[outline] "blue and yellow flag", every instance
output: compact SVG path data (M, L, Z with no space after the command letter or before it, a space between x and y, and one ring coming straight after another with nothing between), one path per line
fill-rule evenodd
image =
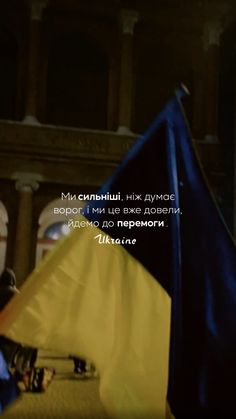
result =
M75 223L76 227L69 236L64 239L35 270L23 286L19 295L11 301L0 317L0 333L21 343L35 347L56 350L69 354L89 358L94 362L99 373L101 399L109 415L116 419L165 418L168 382L170 323L170 297L159 281L162 274L161 269L157 277L142 260L131 253L130 247L143 244L146 255L150 254L151 259L155 253L155 264L159 264L161 253L157 243L146 243L152 229L146 225L130 235L130 229L120 227L115 241L116 228L105 234L104 226L111 225L110 215L113 214L114 202L119 217L114 217L113 226L118 227L118 221L126 220L126 211L133 211L130 193L165 193L155 184L159 176L155 153L159 148L158 141L141 138L133 152L141 162L141 167L135 164L135 157L125 159L121 165L125 178L113 188L119 190L116 194L109 190L97 192L98 202L92 202L85 208L84 213ZM89 214L101 214L100 221L89 219ZM135 224L137 215L135 211L128 220ZM126 248L122 245L132 237L132 244ZM118 195L120 199L113 201L114 195ZM146 217L143 212L141 220L145 221ZM159 153L160 161L164 158ZM160 228L156 226L155 233ZM102 201L103 207L99 208Z
M130 255L123 247L116 244L100 245L93 237L100 232L91 227L73 231L71 235L65 239L33 273L23 286L18 297L10 303L1 316L1 334L5 334L12 339L39 348L57 350L63 353L86 357L94 361L100 376L100 391L101 399L107 411L112 418L150 417L165 418L168 375L168 361L170 318L170 297L148 271ZM86 222L81 215L80 222Z
M136 142L113 175L93 198L75 224L75 229L36 269L23 286L21 292L8 306L0 317L0 332L15 340L35 347L60 350L67 353L90 358L94 361L100 374L100 392L103 403L111 417L121 419L164 418L167 393L172 411L177 419L228 418L234 415L234 380L236 369L236 256L234 244L223 222L208 188L196 157L180 102L181 90L167 104L148 131ZM170 296L172 300L170 351L169 346Z
M129 209L125 200L119 204L123 209L123 224L119 222L119 228L111 227L114 214L106 224L106 232L112 231L114 237L128 236L137 238L136 246L124 245L130 253L146 267L153 277L157 278L172 299L170 361L168 397L172 411L177 419L204 419L236 417L234 379L236 372L236 248L209 190L194 149L189 130L180 101L184 90L179 90L174 98L169 102L144 136L137 142L115 174L102 189L100 193L115 193L119 190L124 190L129 197ZM90 220L101 220L101 214L89 212ZM147 227L139 228L142 221L147 222ZM113 214L118 203L114 202ZM119 212L116 218L122 218ZM134 216L138 222L133 223ZM140 216L137 208L141 208Z

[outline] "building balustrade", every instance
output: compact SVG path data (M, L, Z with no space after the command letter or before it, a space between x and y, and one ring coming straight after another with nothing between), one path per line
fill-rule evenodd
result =
M0 121L0 156L1 160L0 173L0 178L11 178L14 173L23 170L42 174L43 181L52 182L74 184L78 183L78 180L84 184L88 183L95 186L101 184L111 173L134 142L138 138L138 134L123 135L110 131L103 131L44 125L28 125L17 122L9 121ZM195 141L197 148L203 167L207 168L207 174L223 172L221 155L222 147L220 143L213 143L202 141ZM80 178L74 176L79 173Z

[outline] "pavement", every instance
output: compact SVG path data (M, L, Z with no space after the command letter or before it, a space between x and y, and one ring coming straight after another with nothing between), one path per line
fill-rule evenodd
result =
M38 355L37 366L50 366L56 368L56 374L52 382L46 392L38 394L28 393L23 393L22 396L5 410L2 416L3 419L109 419L103 407L99 398L99 378L82 378L72 372L74 367L72 360L60 354L56 354L48 352L42 351Z

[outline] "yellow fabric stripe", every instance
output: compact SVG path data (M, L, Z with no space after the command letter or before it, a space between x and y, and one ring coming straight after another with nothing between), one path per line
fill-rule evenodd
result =
M94 361L100 375L100 395L106 409L112 418L122 419L145 418L165 419L168 370L170 319L170 298L160 285L141 264L132 257L122 246L114 244L99 244L93 237L103 232L91 226L73 232L59 244L37 268L23 286L20 293L6 308L0 316L0 334L4 334L16 341L40 348L58 350L64 353L87 357Z

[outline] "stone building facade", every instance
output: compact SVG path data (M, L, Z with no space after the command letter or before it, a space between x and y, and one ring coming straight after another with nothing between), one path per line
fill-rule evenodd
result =
M93 0L89 2L72 0L3 0L1 5L0 24L0 207L0 264L13 267L21 284L45 251L52 246L52 239L44 234L50 226L67 220L57 219L45 214L45 208L50 212L63 192L94 192L111 173L139 134L143 132L179 84L183 82L189 88L190 96L184 99L184 105L196 145L211 188L222 210L228 225L233 233L235 190L234 174L235 100L235 85L236 7L234 1L188 0L145 0ZM41 223L43 213L47 221L44 227Z

